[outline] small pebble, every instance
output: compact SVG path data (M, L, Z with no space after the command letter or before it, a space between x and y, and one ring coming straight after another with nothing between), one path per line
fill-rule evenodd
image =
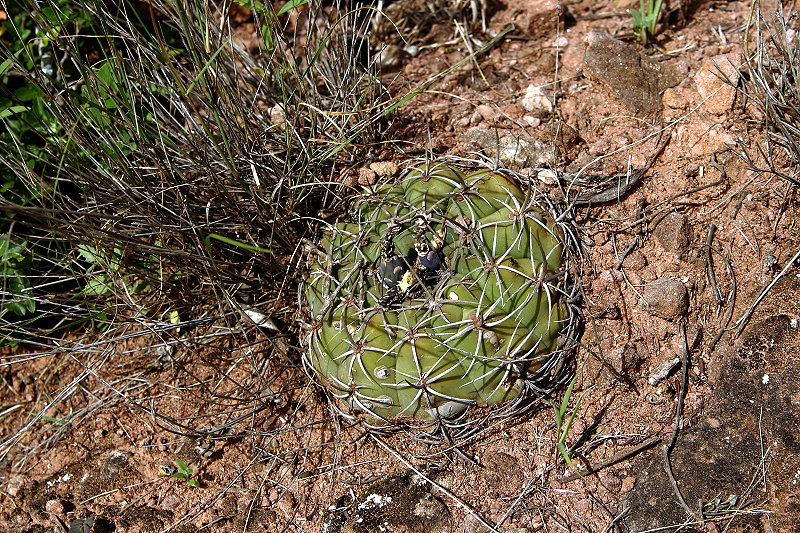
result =
M368 168L360 168L358 171L358 184L362 186L367 186L375 184L377 180L377 174L375 171Z
M665 216L658 222L653 230L653 234L665 250L676 254L681 257L685 256L689 250L691 242L691 228L686 215L678 212L671 212Z
M482 104L477 106L476 105L476 110L483 120L488 121L493 121L497 119L499 115L498 111L497 111L488 105Z
M667 378L675 367L679 365L681 361L680 357L675 356L664 361L658 365L648 378L648 383L652 386L658 385Z
M522 119L526 126L533 128L535 128L541 125L541 119L531 115L525 115Z
M62 500L53 499L47 501L45 505L45 511L48 513L53 514L58 516L62 516L66 514L67 510L65 505Z
M542 117L549 115L553 112L554 107L552 102L541 86L533 85L529 85L520 103L525 110L541 118Z
M369 169L375 173L378 177L383 178L391 178L397 173L399 169L398 165L390 161L380 161L369 164Z
M284 126L286 122L286 114L284 109L281 104L277 104L272 107L268 110L270 120L274 125Z

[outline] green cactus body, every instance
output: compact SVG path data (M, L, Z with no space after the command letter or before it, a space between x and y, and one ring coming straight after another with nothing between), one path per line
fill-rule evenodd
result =
M469 174L442 162L412 169L399 184L386 184L357 200L351 222L330 226L323 239L325 254L313 263L304 291L311 315L307 364L348 413L366 413L370 418L387 421L401 417L424 419L450 419L459 417L471 406L494 406L513 400L560 347L565 326L571 319L570 307L563 303L565 236L562 228L509 178L485 169Z

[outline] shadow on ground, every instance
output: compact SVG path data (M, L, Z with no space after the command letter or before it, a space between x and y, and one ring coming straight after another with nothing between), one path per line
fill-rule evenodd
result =
M639 472L635 486L623 502L630 510L624 521L629 529L638 532L657 528L661 531L710 531L702 522L713 521L730 532L800 532L800 373L800 315L796 302L800 301L800 279L788 274L773 288L753 316L743 334L729 345L720 349L719 375L711 378L714 390L701 419L682 431L671 454L673 476L684 500L683 506L665 468L665 452L660 448L636 461L632 471Z

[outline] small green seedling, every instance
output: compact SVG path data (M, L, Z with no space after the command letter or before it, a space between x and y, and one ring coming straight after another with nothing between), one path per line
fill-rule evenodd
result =
M39 418L51 423L50 430L56 430L69 424L69 420L65 418L59 418L42 414L42 415L34 411L30 411L29 414L33 416L39 416Z
M582 398L579 398L569 415L566 419L569 402L577 376L577 374L570 382L562 399L560 406L558 406L554 403L551 404L554 410L556 421L557 438L556 445L557 448L571 469L575 469L572 459L572 449L566 445L566 439L572 424L579 410Z
M199 482L195 479L192 478L193 469L180 459L176 459L175 463L177 467L176 471L171 475L172 478L177 479L181 479L186 480L187 485L195 488L199 488Z
M646 44L654 38L662 7L663 0L640 0L640 10L630 9L627 11L632 17L633 32L642 43Z
M151 288L150 282L139 278L132 274L123 274L122 262L124 253L122 249L115 247L112 251L104 250L85 244L79 244L76 248L80 258L90 264L85 270L88 278L87 283L83 290L84 294L96 296L115 294L118 289L117 284L124 289L126 293L133 294L140 293ZM150 264L154 266L158 263L158 258L152 254L148 261L142 262L140 266Z

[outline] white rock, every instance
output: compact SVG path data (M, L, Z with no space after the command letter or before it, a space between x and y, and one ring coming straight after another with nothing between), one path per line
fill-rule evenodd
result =
M569 41L567 37L563 36L560 36L553 41L553 46L557 48L564 48L568 46L569 45Z
M539 118L529 115L525 115L522 119L523 122L528 126L533 128L537 127L541 124L541 120Z
M533 85L529 85L526 90L525 94L521 100L521 104L524 109L529 112L540 116L545 115L550 115L553 111L553 104L547 95L542 86Z
M247 307L243 309L244 312L253 323L260 327L272 330L279 331L278 326L269 318L263 313L257 309L252 307Z
M547 185L554 185L557 181L558 175L554 170L548 169L544 169L537 172L537 179Z
M505 135L500 141L497 152L500 162L506 166L515 165L521 168L526 166L543 167L549 167L554 165L557 161L557 155L553 147L549 146L535 138L526 136Z
M277 104L269 108L268 112L270 120L273 124L280 126L284 126L286 122L286 114L285 110L281 104Z

